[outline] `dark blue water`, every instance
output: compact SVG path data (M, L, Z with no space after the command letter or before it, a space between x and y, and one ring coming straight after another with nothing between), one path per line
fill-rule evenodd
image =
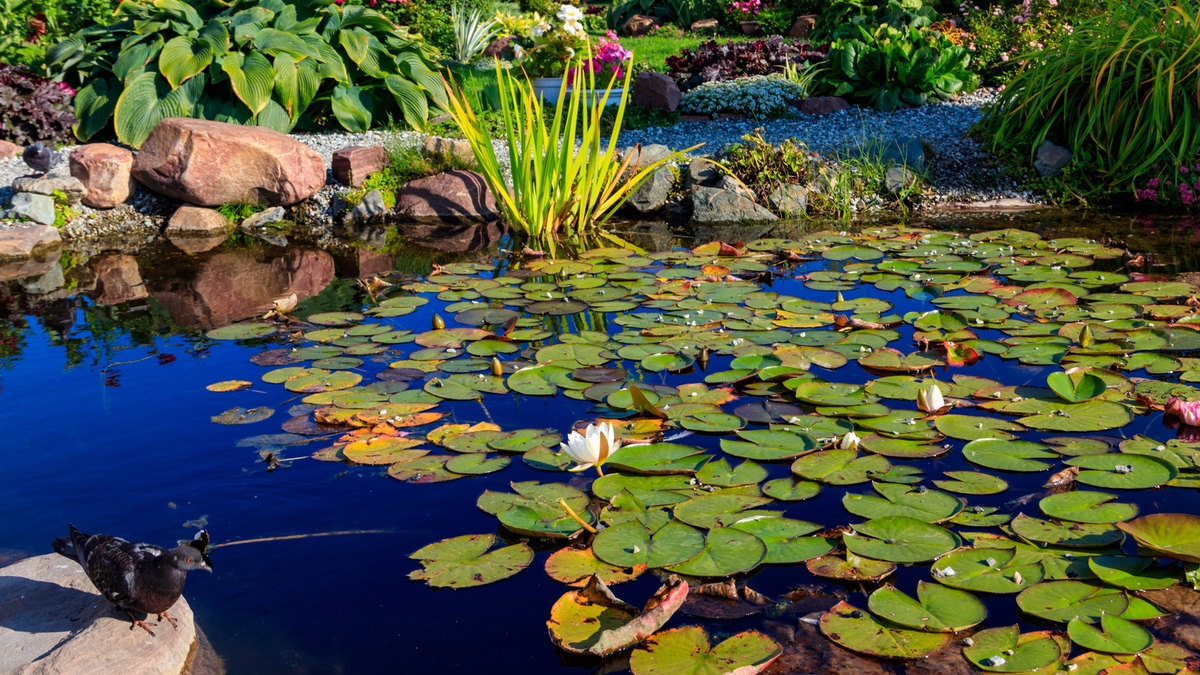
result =
M551 605L566 590L540 569L553 547L542 545L532 566L509 580L475 589L436 591L405 577L418 566L408 554L444 537L489 532L514 540L473 503L485 489L506 490L510 480L571 480L572 476L531 470L518 460L499 473L432 485L409 485L389 479L381 469L299 460L269 473L254 448L236 446L246 436L278 432L298 398L271 384L223 395L204 390L212 382L235 379L255 381L267 370L247 360L266 347L202 340L203 316L214 314L218 296L181 309L179 287L196 288L195 278L147 257L142 268L148 296L105 307L85 295L52 301L9 294L0 389L0 544L8 558L49 552L49 540L65 533L69 521L82 529L164 544L191 537L199 520L205 520L215 542L348 530L387 531L230 546L213 551L214 574L192 573L186 593L201 627L232 673L488 672L539 673L597 666L555 651L544 629ZM494 420L506 428L553 427L565 434L576 420L589 418L589 402L489 394L483 403L444 403L458 422ZM858 521L840 507L843 493L871 491L861 485L826 489L814 500L780 505L790 516L832 526ZM1161 510L1200 512L1200 495L1190 490L1169 489L1121 494L1145 514ZM1012 384L1043 381L1050 368L1026 367L991 356L962 371ZM820 583L800 566L762 568L746 581L771 598L796 585ZM330 279L301 308L351 309L363 301L351 283ZM1013 486L1001 495L968 498L970 505L997 506L1037 490L1048 474L998 474ZM208 418L234 406L275 408L272 418L252 425L220 426ZM944 458L914 462L931 479L948 470L970 468L956 451L964 443L947 439L956 449ZM614 589L621 598L639 606L660 583L650 574ZM929 305L867 286L844 294L886 298L899 314ZM989 600L989 627L1018 621L1011 595ZM1111 435L1173 437L1152 414ZM444 303L433 300L413 315L385 321L424 331ZM834 297L783 277L770 290L827 301ZM899 570L895 583L912 594L918 579L928 579L928 565ZM760 618L704 624L717 634L761 626ZM841 382L866 382L871 376L851 362L829 378ZM678 376L646 375L649 382L702 381L704 372ZM717 450L718 437L694 435L681 442ZM258 264L279 267L280 251L252 255ZM319 441L287 452L302 457L329 444ZM849 585L851 603L866 606L860 586ZM786 463L771 466L772 478L789 475ZM708 372L725 369L726 360L714 357ZM367 360L365 375L387 367ZM680 614L669 625L696 623ZM747 397L725 406L728 410L754 399ZM910 344L911 327L898 343ZM1023 509L1036 516L1036 501ZM825 268L822 261L799 271ZM912 405L886 401L893 409Z

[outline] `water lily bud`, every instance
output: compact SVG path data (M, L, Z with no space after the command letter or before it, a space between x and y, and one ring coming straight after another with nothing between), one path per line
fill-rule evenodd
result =
M432 326L433 330L441 330L445 328L445 324L444 321L440 315L434 314L432 321Z
M846 450L857 450L861 441L860 437L852 431L845 434L838 445L839 449Z
M1078 339L1079 345L1085 348L1091 345L1093 341L1093 337L1089 327L1086 323L1080 333Z
M710 354L710 350L706 347L701 349L701 350L697 358L697 362L700 366L702 370L706 369L709 359Z
M927 413L933 413L945 406L944 397L939 387L935 385L929 385L919 392L917 398L917 404L919 409Z
M844 302L844 299L842 294L839 290L839 292L837 292L836 302L840 303Z
M494 376L499 377L503 376L503 368L502 364L497 357L493 357L491 364L491 371Z

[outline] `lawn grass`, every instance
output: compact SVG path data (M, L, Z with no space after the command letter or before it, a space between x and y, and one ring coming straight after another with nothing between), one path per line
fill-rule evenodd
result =
M667 57L679 54L684 49L694 49L703 42L710 39L715 39L719 44L731 41L744 41L750 38L740 37L712 37L700 35L689 34L679 38L646 36L642 37L627 37L621 39L621 44L633 52L635 63L646 63L654 72L666 73L666 67L665 62Z

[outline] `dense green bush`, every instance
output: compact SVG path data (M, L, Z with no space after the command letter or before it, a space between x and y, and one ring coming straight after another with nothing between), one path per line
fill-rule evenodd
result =
M78 138L87 140L112 125L118 140L138 147L158 121L166 117L192 117L268 127L286 132L298 125L313 128L336 125L351 131L364 131L390 115L416 128L425 125L431 105L446 101L442 81L433 66L434 52L378 13L360 6L336 6L333 0L296 0L293 5L280 0L123 0L118 10L118 23L84 29L49 50L47 65L67 70L69 80L81 86L75 100Z
M427 43L447 54L454 54L455 43L451 13L456 6L464 9L468 13L478 10L486 19L495 13L495 0L407 0L407 2L397 2L393 0L380 0L372 6L394 23L408 28L410 32L420 34ZM348 0L347 4L369 5L371 0Z
M857 35L839 29L838 34L842 36L835 40L818 76L818 90L867 104L883 111L891 111L903 105L920 106L931 98L945 100L959 94L973 92L978 86L980 78L969 70L970 54L966 48L955 45L943 34L933 30L918 28L897 29L885 24L870 30L864 25L851 25Z
M857 37L860 28L873 29L886 24L895 29L927 28L941 18L937 11L920 0L888 0L878 3L867 0L838 0L825 8L818 16L815 27L809 37L814 43L831 42L841 37Z
M119 0L39 0L35 3L31 0L0 0L0 62L25 66L36 72L53 76L58 73L48 73L43 67L46 50L65 36L92 25L109 23Z
M640 14L658 18L663 22L672 23L688 29L691 24L699 20L724 16L723 4L717 0L613 0L607 19L608 28L619 30L632 15Z
M1025 68L1013 78L981 122L991 150L1031 160L1044 139L1066 147L1074 154L1068 175L1076 177L1072 189L1085 196L1121 191L1133 192L1138 181L1159 176L1177 184L1200 154L1200 0L1146 0L1115 5L1110 13L1080 21L1061 43L1029 58Z

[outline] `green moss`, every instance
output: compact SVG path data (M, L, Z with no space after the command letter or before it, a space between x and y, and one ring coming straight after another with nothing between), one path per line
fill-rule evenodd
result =
M55 221L53 226L57 229L62 229L74 219L80 215L80 212L73 208L56 203L55 208Z

